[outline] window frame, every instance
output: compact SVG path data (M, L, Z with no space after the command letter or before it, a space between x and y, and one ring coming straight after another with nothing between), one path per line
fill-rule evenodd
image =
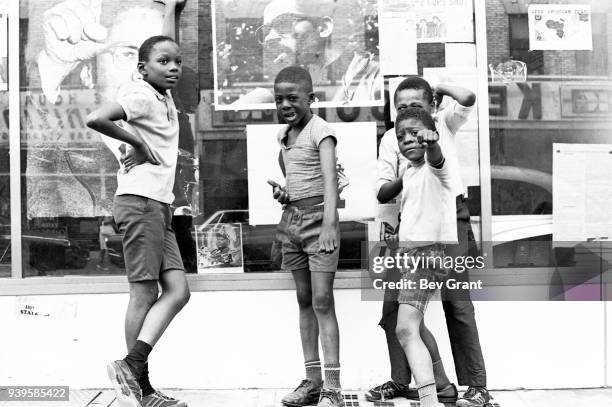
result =
M23 278L22 269L21 220L21 163L19 154L11 154L10 160L11 210L11 233L12 267L11 278L1 279L0 296L15 295L127 293L129 289L125 276L82 276L50 277L33 277ZM474 17L477 58L477 68L479 73L478 88L479 99L478 110L479 138L479 164L481 208L479 228L479 243L492 241L492 223L490 145L490 130L488 92L489 85L485 2L475 1L474 6ZM264 272L266 273L219 274L188 274L187 279L192 291L240 291L263 290L289 290L295 287L290 273L280 272ZM11 123L20 123L19 54L19 47L9 47L9 104ZM339 289L360 289L363 270L352 269L337 272L335 287ZM17 18L9 18L9 38L19 38L19 2L9 2L9 16L17 16ZM20 151L20 126L12 126L9 130L11 151ZM501 271L501 275L506 276L509 282L513 281L515 275L533 273L533 269L516 268ZM491 248L483 247L490 253L485 260L487 269L494 266ZM553 269L547 268L538 268L536 275L545 275Z

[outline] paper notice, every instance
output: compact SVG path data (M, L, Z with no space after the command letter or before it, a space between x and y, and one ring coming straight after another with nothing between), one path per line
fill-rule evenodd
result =
M384 75L405 75L418 73L417 62L417 54L415 16L413 8L405 1L381 0L379 3L379 12L378 16L379 24L379 44L381 65L381 69Z
M553 148L553 240L557 242L572 241L612 240L612 184L609 179L612 172L612 144L568 144L554 143Z
M593 50L591 18L591 8L587 5L564 5L534 4L528 6L528 15L530 50Z
M376 122L360 122L358 123L329 123L336 133L338 162L342 165L348 184L339 194L338 209L340 221L358 221L374 219L377 215L377 203L375 190L376 176ZM277 224L281 217L282 211L281 206L272 198L272 189L266 180L273 180L282 185L286 184L277 159L280 147L276 137L282 125L247 125L247 146L249 213L249 224L256 225Z
M422 43L440 42L444 43L449 42L474 42L474 31L473 8L472 0L439 0L435 1L427 0L415 0L408 2L414 6L416 17L416 34L417 42Z

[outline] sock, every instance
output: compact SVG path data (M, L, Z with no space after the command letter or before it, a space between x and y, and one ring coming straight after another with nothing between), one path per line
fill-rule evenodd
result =
M139 385L142 391L142 397L147 396L154 393L155 391L150 382L149 377L148 365L148 361L146 362L145 362L141 377L138 380Z
M134 346L130 350L128 354L124 359L130 368L136 379L139 380L142 375L143 371L149 355L152 349L150 345L142 341L137 340Z
M340 363L334 364L325 364L324 366L325 374L324 387L331 389L341 389L340 380Z
M321 365L320 360L311 361L305 362L306 378L310 380L315 383L320 384L322 381Z
M421 407L439 407L439 402L437 397L436 382L431 382L421 385L417 385L418 389L419 398Z
M433 370L437 389L442 389L446 387L450 384L450 381L446 375L441 359L433 362Z

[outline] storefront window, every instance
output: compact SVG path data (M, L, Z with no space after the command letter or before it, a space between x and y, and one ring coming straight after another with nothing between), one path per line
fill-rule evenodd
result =
M8 106L8 93L5 91L0 91L0 109L2 113L0 120L0 277L11 277L11 248L10 244L11 238L10 209L10 179L9 152L8 115L9 111ZM6 58L0 62L4 66L6 66Z
M23 194L22 198L23 276L106 275L123 274L121 236L112 220L112 206L120 155L119 144L87 128L84 122L87 114L115 96L119 87L136 76L137 50L144 39L162 32L164 4L141 0L125 2L101 1L101 7L85 6L73 11L70 1L20 1L20 47L22 51L21 116ZM177 222L182 227L181 236L191 236L190 222L182 220L194 211L193 201L197 202L194 174L197 167L193 149L194 142L188 114L197 100L197 88L194 84L194 75L187 72L185 82L177 90L176 96L181 130L181 148L175 189ZM185 70L193 73L197 60L197 47L191 46L184 51ZM195 39L198 20L194 17L181 28L182 35ZM186 15L196 16L197 2L192 2ZM78 38L65 38L72 32L79 32Z
M554 162L563 146L553 150L553 146L596 144L610 145L612 78L610 32L612 25L612 6L607 2L597 1L551 2L524 1L514 2L495 0L487 3L487 33L490 74L489 89L493 232L495 263L499 267L517 267L571 265L573 261L564 261L557 250L552 250L552 240L560 239L553 232L558 226L560 208L555 208L552 202L566 202L568 191L553 187L554 183L562 181L564 164ZM583 185L575 185L577 194L584 193Z
M340 194L341 240L339 271L363 268L361 242L380 238L372 222L377 213L373 190L378 142L394 121L393 91L404 76L419 74L433 85L446 84L464 87L477 94L477 103L489 102L489 134L482 134L478 104L457 134L456 141L462 178L477 238L479 225L491 224L496 268L560 265L553 243L559 224L559 203L570 198L552 187L569 172L562 160L566 147L611 145L612 50L609 41L612 30L612 5L595 0L541 2L525 0L414 2L371 0L322 1L320 5L269 0L188 1L177 22L184 63L183 78L173 93L179 113L180 135L173 224L187 273L197 275L280 271L280 253L275 236L281 206L273 200L267 179L283 182L275 136L280 126L271 91L275 75L285 66L299 64L311 71L316 99L312 110L332 125L337 133L339 165L348 174L349 186ZM72 0L24 0L19 3L21 174L22 277L125 275L121 234L111 217L120 153L119 144L87 128L84 121L88 113L115 97L119 86L136 78L137 48L146 37L162 32L165 4L148 0L103 0L100 7L71 9ZM10 228L8 94L0 89L0 103L4 111L0 136L0 277L11 275ZM478 76L478 49L488 47L488 96L477 92L484 75ZM491 168L480 168L480 137L489 140ZM486 37L479 37L473 9L486 11ZM481 196L480 174L491 173L491 196ZM482 219L481 203L490 199L493 219ZM453 100L445 96L437 110L445 109ZM603 191L595 179L588 187ZM604 239L603 232L584 239Z

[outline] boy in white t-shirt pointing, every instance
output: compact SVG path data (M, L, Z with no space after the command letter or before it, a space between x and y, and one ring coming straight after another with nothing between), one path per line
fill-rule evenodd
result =
M431 356L420 334L420 328L426 306L434 293L436 284L445 280L446 272L438 261L444 257L444 243L457 243L457 232L455 218L455 199L450 168L438 143L439 137L433 119L425 109L411 107L399 112L395 127L400 153L411 162L403 176L403 186L401 204L402 216L399 229L400 255L412 259L430 259L434 261L416 266L414 261L408 262L414 267L402 269L402 278L412 283L400 291L398 299L399 307L396 330L397 337L405 353L417 386L421 407L433 407L442 406L438 399ZM421 284L424 280L428 283L425 288Z

